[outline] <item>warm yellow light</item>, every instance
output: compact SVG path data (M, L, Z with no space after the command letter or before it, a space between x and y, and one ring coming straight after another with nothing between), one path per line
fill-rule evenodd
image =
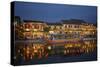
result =
M37 31L37 29L34 29L34 31Z
M51 50L51 46L48 46L48 49Z
M53 34L55 32L53 31L49 31L50 34Z
M38 52L35 48L34 52L37 53Z
M31 30L27 28L26 31L27 31Z

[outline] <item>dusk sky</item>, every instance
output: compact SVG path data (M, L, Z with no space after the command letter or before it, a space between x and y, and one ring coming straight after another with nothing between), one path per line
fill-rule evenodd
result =
M79 6L67 5L59 4L61 5L55 4L50 4L34 3L20 2L15 2L15 16L20 16L22 20L37 20L49 22L58 22L62 20L77 19L83 20L90 23L96 23L97 21L97 8L94 6Z

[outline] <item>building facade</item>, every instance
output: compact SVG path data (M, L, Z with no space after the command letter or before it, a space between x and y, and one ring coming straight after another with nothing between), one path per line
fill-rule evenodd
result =
M44 34L43 30L45 26L45 23L41 21L32 21L26 20L28 21L24 21L23 26L25 31L24 32L24 36L29 39L36 38L43 36Z
M41 21L35 21L29 20L25 20L21 23L16 25L15 28L15 29L17 32L18 37L21 38L19 37L26 39L31 39L45 37L51 37L51 35L55 35L56 38L56 35L60 37L64 37L62 36L66 37L67 35L67 37L76 38L74 37L78 38L87 36L91 35L92 36L96 36L97 34L97 30L95 25L93 24L86 23L85 21L79 20L64 20L58 23L59 22L55 23L49 23Z

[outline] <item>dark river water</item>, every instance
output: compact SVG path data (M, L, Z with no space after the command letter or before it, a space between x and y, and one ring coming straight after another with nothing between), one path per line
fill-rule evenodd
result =
M59 43L50 41L48 42L28 40L16 41L15 42L14 59L15 61L13 62L17 65L21 65L34 64L43 64L54 63L69 62L81 61L85 61L96 60L97 58L97 40L95 39L86 39L82 40L72 40L64 42Z

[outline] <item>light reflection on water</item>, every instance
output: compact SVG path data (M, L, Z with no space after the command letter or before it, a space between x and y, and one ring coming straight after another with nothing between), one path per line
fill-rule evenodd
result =
M15 60L19 60L21 58L25 60L23 61L30 61L28 60L38 59L47 58L53 56L51 57L55 56L59 56L64 57L73 56L71 57L76 56L80 56L82 54L90 54L95 51L97 46L96 45L97 41L96 43L96 40L83 40L85 41L81 41L77 42L79 41L74 42L70 42L58 44L54 43L55 44L45 43L41 43L27 42L29 43L23 42L19 42L15 43Z

